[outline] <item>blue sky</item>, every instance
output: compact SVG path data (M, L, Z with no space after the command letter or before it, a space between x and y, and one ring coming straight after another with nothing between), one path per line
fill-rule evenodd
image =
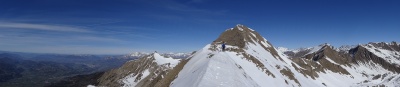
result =
M237 24L243 24L257 31L275 46L291 48L309 47L318 45L324 43L329 43L335 46L346 45L355 45L359 43L400 41L400 1L382 0L261 0L247 1L235 0L3 0L0 4L0 50L7 51L46 53L81 54L124 54L139 51L150 52L154 51L165 52L186 52L195 51L200 49L214 40L226 29L233 27Z

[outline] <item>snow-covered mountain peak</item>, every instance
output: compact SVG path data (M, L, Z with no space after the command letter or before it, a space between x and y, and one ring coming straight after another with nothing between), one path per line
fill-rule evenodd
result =
M131 53L130 56L137 57L142 57L150 54L151 53L139 52L133 52L135 53Z
M226 31L228 31L236 29L241 31L245 31L245 29L247 29L251 31L256 31L248 27L246 27L246 26L241 24L237 24L234 28L230 28L225 30Z
M276 49L281 52L282 52L293 51L289 49L290 48L282 47L277 47Z
M384 60L385 60L389 63L399 65L400 67L400 46L395 44L397 43L395 42L390 43L380 42L372 42L367 44L361 45L358 46L364 48L375 55L383 59Z
M335 50L339 52L343 52L348 53L349 50L354 48L358 46L356 45L343 45L338 48L335 48Z
M239 30L243 32L245 32L254 31L254 30L246 26L241 24L237 24L234 28L231 28L232 30L235 29Z
M322 50L327 47L330 47L331 45L327 43L323 43L325 44L321 44L317 46L305 48L302 48L298 49L297 53L298 52L306 52L306 54L305 55L317 52L318 51Z
M331 44L327 43L322 43L324 44L322 44L318 45L323 47L324 46L331 46Z
M329 51L336 51L340 52L339 51L337 48L333 50L330 50L331 49L335 48L331 45L327 43L324 43L316 46L304 48L293 49L289 49L282 47L280 47L276 48L281 52L288 56L290 57L288 58L299 58L304 57L310 54L322 52L327 50L328 48L329 50Z
M272 45L263 37L257 32L243 25L238 24L238 25L233 28L227 30L220 35L213 43L213 45L218 44L223 44L221 43L225 42L225 44L232 46L236 46L240 48L245 48L246 44L261 44L266 47L272 47Z
M400 48L399 50L400 46L396 43L398 42L394 42L394 41L390 43L382 42L369 42L371 43L360 45L367 48L377 48L391 51L395 51L400 52Z
M238 27L243 27L245 25L240 24L235 25Z
M394 41L393 40L390 44L389 42L389 45L400 45L400 43L398 43Z

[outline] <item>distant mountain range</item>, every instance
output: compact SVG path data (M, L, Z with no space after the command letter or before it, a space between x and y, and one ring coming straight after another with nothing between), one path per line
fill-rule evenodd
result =
M175 58L179 59L186 58L195 52L181 53L176 53L171 52L167 53L158 53L163 56ZM127 56L136 57L141 57L146 56L150 54L151 54L153 53L141 52L135 52L130 54Z

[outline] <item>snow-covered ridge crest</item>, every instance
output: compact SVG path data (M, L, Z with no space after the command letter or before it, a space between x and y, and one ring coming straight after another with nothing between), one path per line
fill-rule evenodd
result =
M167 63L171 64L171 67L174 67L179 63L180 59L174 59L170 57L166 57L162 56L161 55L157 53L153 53L153 57L154 57L156 63L159 65L167 64Z
M336 51L341 52L341 51L344 52L348 53L349 50L354 48L358 46L356 45L344 45L340 46L340 47L335 49Z
M193 52L175 52L177 53L173 52L170 52L166 53L158 53L159 55L169 57L183 59L181 58L186 58L190 56L190 54L191 56ZM134 57L140 57L138 58L143 57L151 54L153 53L141 52L134 52L125 56Z
M319 51L323 50L328 47L332 48L334 47L327 43L323 43L325 44L321 44L317 46L304 48L292 49L290 49L282 47L278 47L277 49L281 52L285 54L291 58L298 58L303 57L309 54L315 53Z
M392 51L400 51L399 47L400 47L397 43L398 42L394 42L394 41L390 43L382 42L371 42L367 44L362 45L360 46L365 46L378 48Z
M150 54L151 53L141 52L136 52L129 54L130 56L137 57L142 57Z
M252 29L241 24L237 24L236 27L238 28L230 28L225 30L225 31L229 31L232 30L237 29L241 31L244 31L243 27L244 28L246 28L251 31L256 31Z

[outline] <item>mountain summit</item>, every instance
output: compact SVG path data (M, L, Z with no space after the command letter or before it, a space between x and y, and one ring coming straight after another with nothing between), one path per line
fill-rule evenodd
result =
M218 48L220 48L221 43L225 42L225 44L229 46L227 49L228 50L237 52L241 52L250 49L252 49L252 47L257 48L261 48L267 51L273 55L275 57L280 57L277 52L277 51L270 42L269 42L257 32L254 30L243 25L239 24L238 24L233 28L231 28L226 30L215 40L213 42L210 49L216 51L214 50L218 50Z
M125 64L120 68L108 71L93 85L104 86L148 87L163 87L167 86L176 87L269 87L286 87L290 86L319 87L328 86L337 87L360 86L400 86L400 46L396 43L372 43L338 50L326 43L315 47L292 51L285 49L278 50L268 41L254 30L243 25L238 24L234 27L226 30L214 41L204 47L185 59L176 59L160 56L158 53L154 53L139 59L130 61ZM226 42L226 50L221 52L221 43Z
M242 48L244 47L246 43L257 43L266 42L268 41L259 34L253 30L252 29L240 24L238 24L233 28L228 29L219 36L214 42L224 42L228 45L235 46L239 46L237 47Z

